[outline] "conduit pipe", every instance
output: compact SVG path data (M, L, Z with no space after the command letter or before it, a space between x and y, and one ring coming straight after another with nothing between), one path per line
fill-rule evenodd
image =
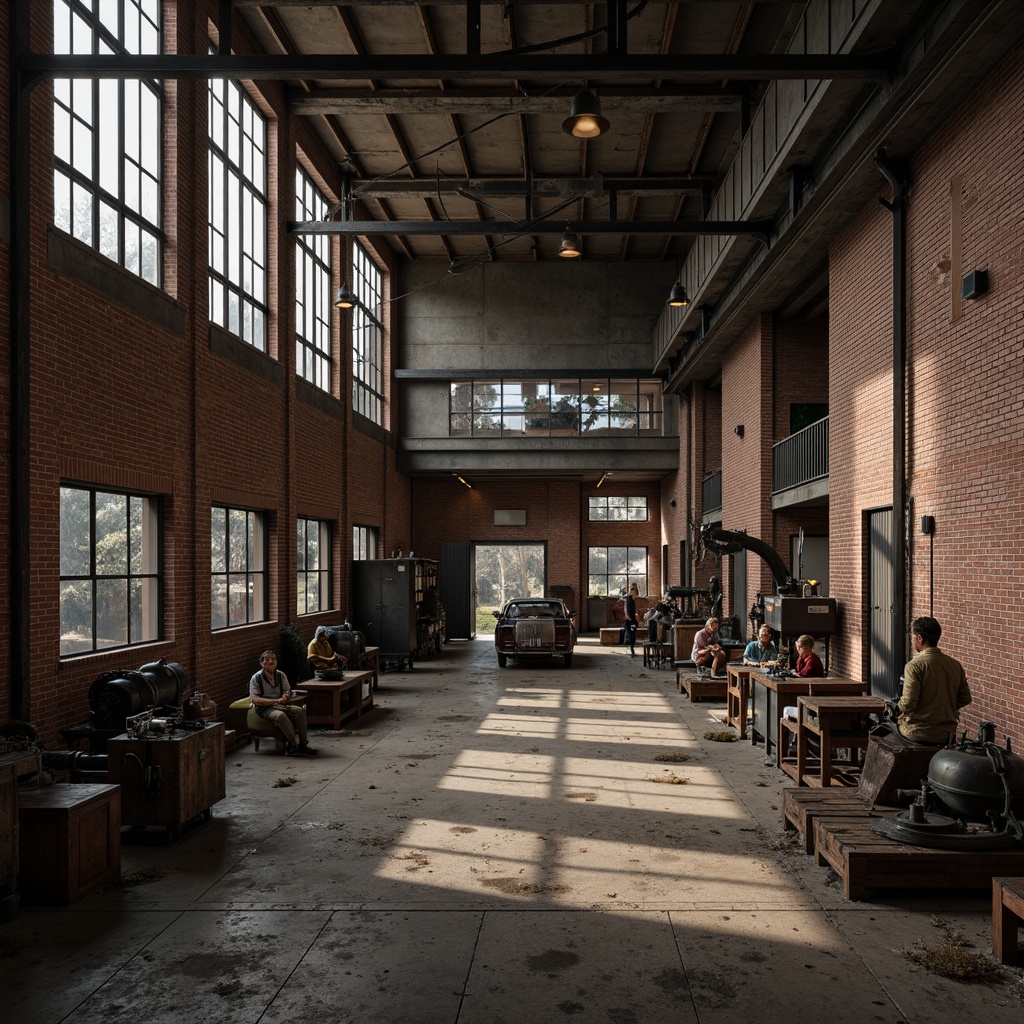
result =
M908 577L907 552L906 479L906 366L907 360L906 265L906 195L908 186L903 169L888 159L884 149L878 149L874 159L875 165L892 187L892 201L880 197L880 202L892 215L892 420L893 598L892 621L894 650L907 651L906 581ZM898 659L900 664L890 663L892 693L897 691L897 674L903 662Z

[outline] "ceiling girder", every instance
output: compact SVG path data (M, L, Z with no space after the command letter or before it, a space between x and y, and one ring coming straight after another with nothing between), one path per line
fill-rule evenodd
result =
M134 78L195 79L224 78L293 80L330 79L352 80L474 77L507 81L510 77L539 80L563 80L570 75L593 82L606 74L619 81L649 82L653 79L700 82L751 80L888 79L893 55L888 51L873 54L643 55L572 54L555 56L506 54L456 55L393 54L389 55L298 54L220 55L79 55L27 54L17 62L21 75L45 78Z
M438 89L412 87L408 88L352 89L325 89L293 94L289 103L289 112L299 115L342 114L346 115L405 114L476 114L482 116L501 114L565 114L569 102L577 90L573 87L565 87L535 96L524 95L508 88ZM743 88L669 86L657 88L625 87L597 89L604 114L646 114L700 111L733 112L742 110Z
M535 178L528 180L520 178L423 178L412 180L350 180L351 199L425 197L458 195L468 199L512 197L554 198L582 197L597 198L614 191L621 196L653 193L683 195L702 195L713 187L712 177L605 177L596 173L588 178Z
M484 234L507 235L562 235L569 224L578 235L616 234L622 235L731 236L756 236L766 241L772 224L768 221L720 221L688 220L640 222L634 221L582 221L561 219L542 221L338 221L288 222L289 233L304 235L479 235Z

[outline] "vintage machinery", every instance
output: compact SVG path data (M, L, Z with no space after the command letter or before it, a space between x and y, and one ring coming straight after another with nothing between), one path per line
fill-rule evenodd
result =
M187 673L180 664L161 660L145 664L135 671L119 669L102 674L91 684L88 699L93 715L93 727L124 731L127 718L156 707L178 708L189 684Z
M790 575L780 555L766 542L743 533L728 531L716 526L706 525L701 529L701 540L705 548L717 554L730 554L742 549L750 550L762 557L771 571L776 588L776 594L763 596L763 620L783 640L793 639L803 633L826 640L826 668L827 664L827 642L837 630L837 604L834 598L817 596L817 581L799 581Z
M913 800L908 809L873 823L872 831L905 844L953 850L993 850L1024 843L1024 757L1012 753L1008 739L1004 748L995 745L995 724L986 721L980 725L977 740L967 741L965 732L957 746L940 749L929 762L927 776L919 790L899 790L896 797ZM971 828L971 823L984 823L985 829Z

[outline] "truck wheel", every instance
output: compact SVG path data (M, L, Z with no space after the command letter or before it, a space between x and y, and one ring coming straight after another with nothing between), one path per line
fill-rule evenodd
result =
M567 668L571 666L573 657L572 653L567 653L563 655L563 667Z
M505 668L507 665L507 655L499 652L497 655L497 659L499 667Z

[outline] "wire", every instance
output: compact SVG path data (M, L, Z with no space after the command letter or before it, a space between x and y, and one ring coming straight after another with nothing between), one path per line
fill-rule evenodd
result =
M498 52L503 55L522 54L557 48L593 38L607 31L607 25L570 36L560 38L543 43L532 44ZM648 4L650 0L640 0L637 6L626 15L626 21L630 20L639 15Z

